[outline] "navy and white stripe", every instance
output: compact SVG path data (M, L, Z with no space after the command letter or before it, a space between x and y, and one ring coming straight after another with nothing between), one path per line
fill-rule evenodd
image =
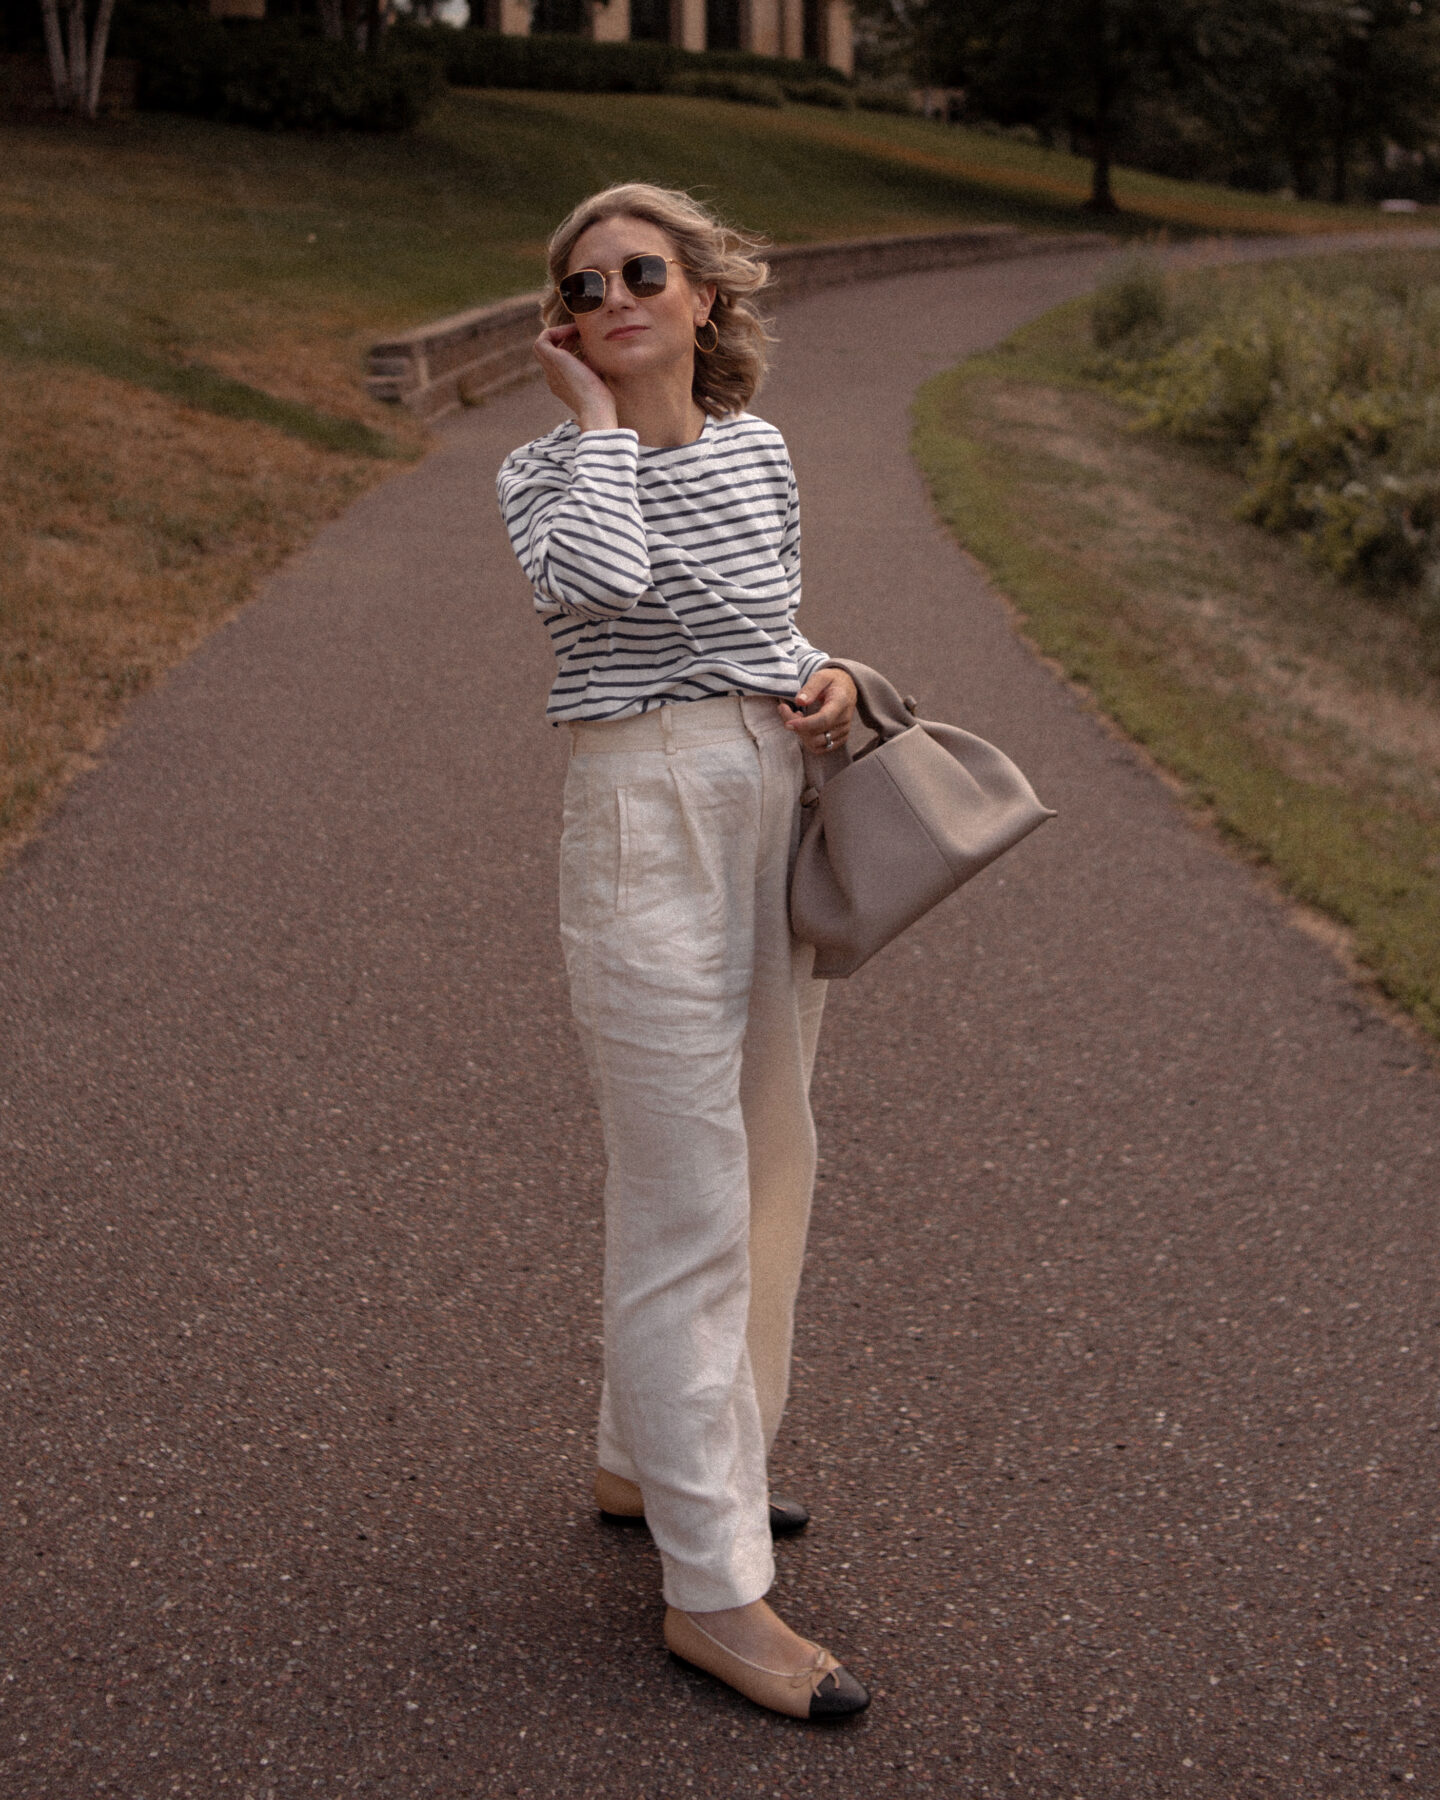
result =
M555 648L558 667L546 712L553 721L618 719L668 703L742 692L790 697L827 658L800 635L793 621L801 596L798 494L788 452L778 430L750 414L708 419L696 443L672 448L642 448L631 430L580 432L573 420L507 456L497 480L502 515Z

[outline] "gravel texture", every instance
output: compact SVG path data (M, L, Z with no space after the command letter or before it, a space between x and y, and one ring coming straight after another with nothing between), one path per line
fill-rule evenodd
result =
M491 477L502 453L558 416L535 385L452 422L429 460L366 497L151 698L0 887L0 1147L4 1176L0 1792L6 1800L611 1795L631 1800L1024 1795L1065 1800L1440 1793L1436 1602L1440 1080L1417 1045L1373 1014L1252 875L1191 827L1161 783L1017 642L1004 608L934 522L906 452L908 398L919 380L1092 281L1099 260L1076 255L900 278L787 305L779 372L761 408L789 434L805 499L809 633L1010 750L1060 817L833 994L816 1088L825 1159L777 1485L812 1504L812 1530L780 1547L779 1605L874 1685L876 1704L855 1726L823 1732L766 1715L665 1657L654 1555L644 1533L602 1526L587 1502L597 1375L600 1156L556 946L554 877L564 742L541 722L549 656L495 514Z

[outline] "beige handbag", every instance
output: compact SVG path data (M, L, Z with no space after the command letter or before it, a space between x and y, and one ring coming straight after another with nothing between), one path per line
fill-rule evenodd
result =
M876 736L855 756L846 745L824 754L805 753L807 787L802 796L805 821L790 890L790 919L796 938L816 946L815 976L848 977L893 938L1054 814L1040 803L1024 775L1003 753L984 740L953 726L921 720L885 678L861 663L833 660L857 684L859 717Z

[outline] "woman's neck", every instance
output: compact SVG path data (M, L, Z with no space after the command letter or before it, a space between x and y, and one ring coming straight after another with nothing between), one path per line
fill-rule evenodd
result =
M704 430L705 415L687 388L682 394L673 389L626 384L614 386L618 426L636 431L641 446L651 448L679 447L695 442Z

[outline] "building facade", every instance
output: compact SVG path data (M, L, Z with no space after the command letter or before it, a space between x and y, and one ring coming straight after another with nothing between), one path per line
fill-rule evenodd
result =
M516 36L537 32L573 32L601 41L650 40L668 42L686 50L729 49L789 58L810 57L848 74L854 70L851 0L484 0L484 26Z

